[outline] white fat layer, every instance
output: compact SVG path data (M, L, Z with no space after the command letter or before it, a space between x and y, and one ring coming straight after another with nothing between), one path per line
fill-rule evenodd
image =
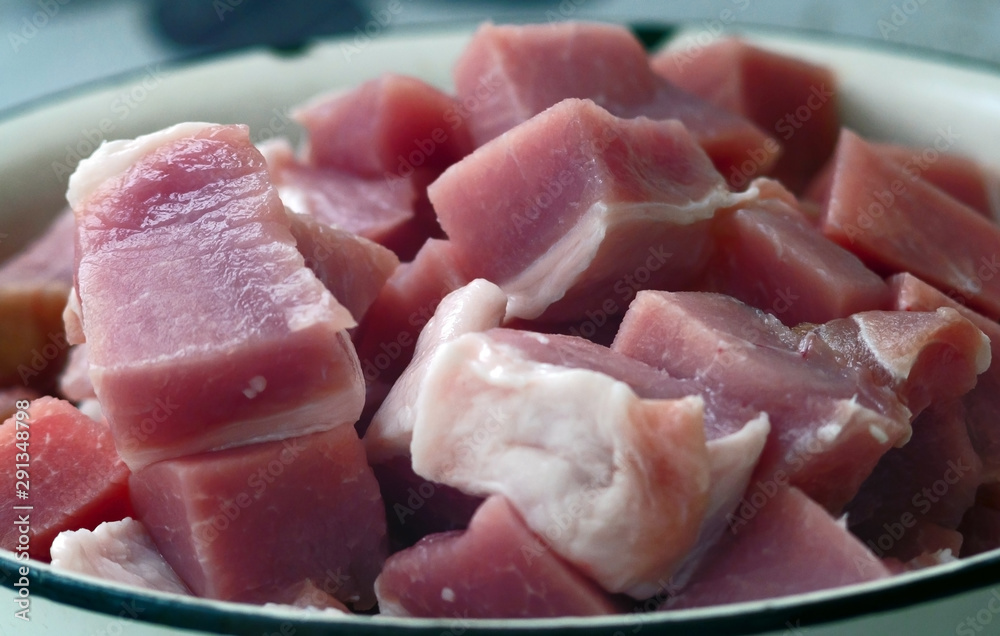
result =
M189 595L189 590L159 552L141 523L130 518L119 521L102 523L93 530L64 531L55 538L51 547L51 564L54 570L72 571L138 587Z
M93 154L79 163L75 171L70 177L66 197L71 207L75 210L85 201L106 181L124 172L143 157L158 147L177 140L194 136L203 130L216 124L201 122L185 122L130 140L104 141Z
M667 222L680 226L688 225L711 218L717 210L759 196L757 188L753 186L743 193L735 194L721 187L714 188L702 198L682 206L655 202L636 204L609 206L602 202L594 203L569 230L541 256L514 278L502 285L509 298L507 308L508 318L534 319L541 315L549 306L560 300L579 278L588 270L600 251L609 227L618 224L645 220Z
M664 497L662 485L649 483L646 462L650 452L631 432L640 403L675 409L676 418L702 426L704 402L699 395L672 401L640 400L627 384L592 370L566 368L524 359L516 349L494 343L482 334L468 334L440 346L427 366L425 382L416 402L411 448L414 471L421 476L478 495L503 494L521 514L528 526L566 559L586 568L605 589L643 597L677 562L656 571L666 558L662 552L675 549L661 512L650 507ZM691 514L690 506L679 506L670 510L671 521L695 531L703 516ZM707 499L709 478L706 452L700 469L685 475ZM648 553L650 542L662 553ZM689 484L676 485L682 493ZM692 453L688 447L678 453Z
M440 302L433 316L424 327L417 340L413 359L391 390L375 415L363 439L370 463L381 463L393 457L407 455L410 447L414 416L413 405L419 395L426 365L434 351L442 344L467 333L481 332L499 326L503 320L507 298L497 285L483 279L477 279L450 293Z

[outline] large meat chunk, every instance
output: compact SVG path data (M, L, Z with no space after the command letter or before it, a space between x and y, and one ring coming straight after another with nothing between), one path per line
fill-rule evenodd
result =
M627 314L613 348L681 378L694 378L718 387L725 399L738 401L769 414L772 431L756 474L762 484L792 483L834 512L849 501L883 454L892 446L904 443L910 435L908 400L935 374L934 363L954 355L966 384L982 367L985 343L977 329L955 316L930 314L924 337L904 343L872 336L885 334L874 329L851 341L849 335L885 319L864 313L859 320L835 321L823 329L790 330L773 317L726 296L698 293L640 292ZM940 389L939 395L949 396L948 385ZM935 336L940 332L951 335L940 341Z
M639 41L623 26L573 22L562 22L545 25L481 25L456 64L453 74L458 98L469 113L468 126L478 147L566 98L590 99L620 118L645 117L656 120L681 119L721 172L727 176L735 170L744 185L749 178L766 173L776 158L781 146L746 120L683 91L655 74ZM739 173L742 162L750 160L752 167L748 173Z
M775 182L761 179L754 182L763 195L719 214L713 225L716 247L712 260L706 269L706 279L698 288L728 294L746 303L775 315L786 325L793 326L803 322L822 323L862 311L888 308L891 301L888 287L880 277L865 266L856 256L824 237L798 209L794 197Z
M527 618L600 615L622 613L626 607L551 551L543 538L531 532L511 505L501 496L493 496L481 505L466 531L429 536L411 548L390 557L376 584L381 613L392 616L492 618Z
M475 495L504 494L534 532L545 537L555 551L611 592L624 592L641 599L655 593L658 582L672 575L696 545L716 499L731 495L713 491L713 457L706 444L704 400L699 395L674 399L642 399L629 385L597 371L538 362L489 333L467 334L440 346L425 370L413 411L412 455L415 473ZM761 428L759 452L768 429L766 419L753 426Z
M742 200L728 191L723 181L683 125L676 121L626 120L616 118L592 102L570 98L513 129L448 169L429 189L429 195L455 251L457 264L469 278L483 277L499 285L508 294L508 318L538 318L554 321L581 318L597 298L610 297L622 277L642 270L648 287L672 288L686 284L702 270L710 251L709 221L719 208Z
M888 273L910 272L993 318L1000 316L1000 267L996 247L1000 242L1000 227L926 181L910 179L903 165L882 156L865 141L846 129L841 135L836 154L832 189L823 214L822 230L828 237L849 249L878 271Z
M0 386L11 385L29 386L44 391L51 390L54 379L65 362L67 347L62 321L62 313L73 282L73 247L75 226L73 214L67 209L59 215L46 232L23 251L0 267Z
M703 46L691 49L668 49L652 57L650 62L654 71L679 87L729 112L737 114L756 124L761 130L781 140L782 153L770 174L795 192L799 192L833 153L840 127L838 112L837 79L829 69L759 48L737 38L725 38ZM739 186L750 180L744 176Z
M59 534L53 542L51 549L53 569L85 574L131 586L181 594L190 594L190 591L164 559L141 523L131 518L126 518L120 521L102 523L93 530L66 531Z
M368 177L409 177L416 169L432 167L439 172L473 150L473 146L460 106L454 98L416 78L388 73L348 91L318 97L297 109L293 116L306 128L309 140L307 160L313 165L334 168Z
M42 397L30 403L26 419L13 416L0 427L0 479L6 486L0 501L12 521L0 529L0 548L28 553L34 559L47 560L52 542L59 533L67 530L92 529L102 522L120 520L132 512L128 496L129 472L116 451L112 437L106 426L94 421L67 402L49 397Z
M69 323L78 322L89 346L90 375L122 456L133 469L161 459L256 442L290 437L356 422L363 406L364 390L358 359L345 330L356 323L305 265L289 229L289 219L269 179L262 156L251 144L245 127L204 124L182 124L135 140L107 143L80 165L72 177L67 195L77 219L77 276Z
M665 609L679 609L774 598L885 578L891 574L878 558L821 507L796 488L780 488L756 509L752 517L725 534L680 593L666 602Z
M168 562L197 596L258 603L287 601L288 589L306 580L323 581L333 573L339 578L335 598L362 610L374 605L373 584L386 555L384 511L378 488L353 427L345 426L312 435L158 462L134 474L130 480L132 500L139 516Z

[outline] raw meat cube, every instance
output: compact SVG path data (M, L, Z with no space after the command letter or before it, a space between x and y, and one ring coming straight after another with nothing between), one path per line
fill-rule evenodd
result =
M72 176L67 196L78 219L76 292L69 305L89 344L90 377L123 459L134 469L162 459L268 440L281 439L356 422L365 400L359 361L345 330L356 322L305 265L290 232L288 217L270 181L262 156L251 144L246 127L188 123L136 139L103 144Z
M132 499L139 518L144 523L165 558L196 595L218 599L258 603L287 601L287 589L308 579L320 582L332 572L339 577L333 596L356 609L369 609L374 603L373 584L386 555L384 510L378 487L353 427L345 426L311 435L157 462L135 473L130 480Z

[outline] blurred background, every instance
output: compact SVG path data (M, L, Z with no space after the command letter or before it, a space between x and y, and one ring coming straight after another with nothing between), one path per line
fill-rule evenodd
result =
M995 2L948 0L889 0L832 2L828 0L525 0L502 2L442 0L151 0L0 0L0 116L24 110L41 98L103 78L140 70L148 65L259 45L293 50L313 38L335 34L355 34L374 20L382 33L432 24L474 23L486 19L521 22L572 19L594 19L646 24L678 22L700 24L710 29L722 23L790 26L864 38L880 43L901 43L969 57L1000 65L1000 9ZM391 19L379 21L393 2Z

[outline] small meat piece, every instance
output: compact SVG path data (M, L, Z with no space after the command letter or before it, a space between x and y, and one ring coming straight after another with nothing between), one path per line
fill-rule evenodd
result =
M709 554L703 564L679 594L666 602L664 608L672 610L774 598L886 578L891 574L878 558L821 507L796 488L779 488L772 497L754 510L754 516L729 531Z
M94 421L67 402L49 397L42 397L30 403L27 419L11 416L0 428L0 478L8 487L0 498L0 502L15 522L7 524L0 531L0 548L27 553L34 559L47 560L52 542L59 533L67 530L92 529L102 522L119 520L131 514L128 492L129 471L116 452L112 435L105 425ZM23 491L27 497L16 496ZM17 508L30 505L28 510Z
M799 328L800 333L813 332L834 350L841 354L843 362L869 376L876 385L890 387L914 417L930 404L964 395L977 385L977 376L990 367L991 355L988 339L976 325L951 308L941 308L934 312L878 311L858 313L847 319L834 320L813 329Z
M73 214L66 209L53 222L43 235L0 267L0 386L15 384L47 392L53 388L53 382L65 363L67 344L62 323L62 313L73 282L73 246L75 227Z
M993 318L1000 316L1000 267L996 247L1000 242L1000 227L927 182L911 180L902 165L882 156L866 142L846 129L841 135L836 154L832 190L823 214L822 228L825 235L853 252L875 270L884 274L910 272Z
M837 79L829 69L760 48L737 38L724 38L694 49L668 49L652 57L650 63L654 71L677 86L729 112L742 116L780 141L782 152L770 174L794 192L801 192L815 173L820 170L834 151L840 127L838 111L839 104ZM743 176L743 183L735 182L739 188L750 180ZM729 181L742 175L734 172Z
M516 349L495 345L486 334L467 334L439 346L427 367L415 406L411 449L415 473L474 495L504 494L534 532L547 538L555 551L609 591L644 598L655 593L657 581L668 575L695 545L710 497L710 469L704 431L704 402L699 396L670 400L641 400L626 384L594 371L557 367L525 359Z
M801 335L782 325L777 319L727 296L702 293L643 292L632 302L612 349L661 369L678 378L693 379L721 388L724 397L768 414L772 430L755 476L763 483L792 483L834 512L847 503L887 449L908 439L910 412L890 389L880 386L847 365L816 333Z
M386 556L384 512L378 486L365 459L363 448L352 427L347 426L306 436L157 462L134 474L130 480L131 496L138 515L168 562L197 596L255 603L286 602L288 589L306 580L321 581L331 572L338 574L339 585L332 595L356 609L369 609L374 603L373 583Z
M457 269L451 241L431 239L421 248L413 262L401 264L386 282L354 336L366 386L366 399L365 412L369 420L412 358L418 337L422 329L431 318L442 298L471 281Z
M932 148L919 148L891 144L870 142L871 148L880 155L900 164L909 181L925 180L994 222L1000 221L1000 175L989 167L963 156L939 152ZM835 162L831 160L822 171L818 173L810 185L806 195L810 199L825 205L832 187Z
M246 127L187 123L136 139L107 143L76 168L67 196L78 219L76 291L69 305L89 344L90 376L122 457L134 470L158 460L209 450L289 437L355 423L363 408L364 388L358 359L346 331L357 323L305 265L289 229L289 221L259 152L251 145Z
M361 321L383 286L399 264L399 260L393 252L373 242L346 231L334 228L305 215L290 213L290 232L296 242L296 247L305 259L305 264L334 296L351 314L356 321Z
M953 399L933 404L913 422L913 434L909 442L901 448L891 449L880 461L857 495L846 508L850 530L871 547L880 557L891 556L904 561L951 546L937 544L930 533L924 540L910 535L926 525L943 531L956 530L966 512L975 503L976 491L981 481L981 462L972 447L965 424L965 410L961 400Z
M141 523L128 517L120 521L100 523L93 531L87 530L65 531L59 534L52 543L51 552L53 569L79 573L135 587L187 595L191 592L164 559Z
M508 296L507 318L538 318L553 321L582 319L595 298L610 297L621 278L642 269L646 276L644 286L669 289L688 284L701 273L710 253L709 221L719 208L736 204L742 197L730 193L702 150L679 121L620 120L590 101L571 99L562 102L513 129L448 169L429 189L429 195L455 251L456 263L469 278L485 278L499 285Z
M706 267L706 280L698 289L728 294L748 304L773 314L789 327L803 322L822 323L863 311L888 308L891 301L888 287L880 277L869 269L853 254L825 238L796 207L795 198L776 182L761 179L754 182L763 195L719 214L713 224L716 246L712 262Z
M971 444L983 463L983 481L995 481L1000 479L1000 426L996 426L1000 419L1000 364L992 363L979 377L975 387L962 398L966 409L966 423ZM953 308L979 328L990 341L991 360L1000 360L1000 326L995 322L957 302L911 274L899 274L888 279L894 292L896 310L917 312L934 311L942 307Z
M751 160L752 167L748 174L739 174L743 184L759 174L766 174L780 151L779 144L742 117L728 112L674 86L653 72L642 45L626 28L617 25L574 22L559 22L546 25L481 25L455 65L453 73L458 99L469 111L468 126L478 147L567 98L590 99L616 116L624 118L645 117L655 120L679 119L687 127L721 173L739 172L744 161Z
M415 209L427 177L422 173L409 177L370 178L333 168L311 166L297 160L290 145L284 140L277 140L264 145L261 151L266 159L272 182L277 189L282 202L295 213L308 215L329 226L356 234L391 249L404 259L409 260L427 238L428 233L416 215Z
M551 551L544 538L532 533L511 504L501 496L492 496L478 509L467 530L429 536L412 547L389 558L375 585L381 613L391 616L429 617L447 618L456 615L469 618L528 618L607 615L625 612L628 605L604 591Z
M451 96L416 78L388 73L346 91L320 96L294 111L293 117L306 128L309 140L307 160L313 166L334 168L367 177L408 176L420 167L433 167L439 172L472 151L473 147L459 103Z
M70 401L76 402L97 397L89 374L90 370L89 359L89 346L84 342L70 347L67 363L59 379L59 388L62 395Z

